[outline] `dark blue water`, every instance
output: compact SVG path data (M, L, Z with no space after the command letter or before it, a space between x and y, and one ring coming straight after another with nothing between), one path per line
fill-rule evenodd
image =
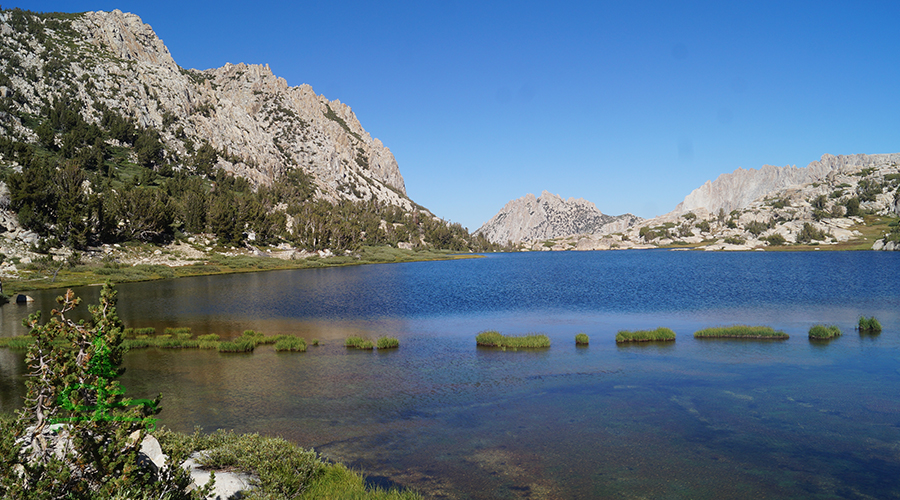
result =
M468 260L216 276L120 286L120 315L129 326L191 326L196 334L215 332L227 338L249 327L267 333L294 333L323 343L303 354L283 355L264 347L245 357L212 352L148 350L129 353L123 385L137 398L163 392L162 424L189 432L196 425L281 435L376 474L445 498L899 498L900 489L900 254L875 252L735 253L623 251L613 252L503 254ZM474 335L486 328L513 334L543 332L553 340L551 349L518 352L475 348ZM769 325L792 335L787 341L694 340L695 329L736 323ZM0 350L0 411L9 411L21 396L21 353ZM619 346L613 341L617 330L669 326L679 335L675 343ZM341 342L350 335L399 337L401 348L390 352L346 351ZM805 333L815 323L837 324L845 335L829 342L810 342ZM863 335L853 329L859 315L876 316L885 327L880 335ZM4 336L29 308L5 305L0 311ZM592 337L590 347L576 348L573 335L583 331ZM37 306L49 310L53 294L39 294ZM96 287L78 290L88 303L96 300Z

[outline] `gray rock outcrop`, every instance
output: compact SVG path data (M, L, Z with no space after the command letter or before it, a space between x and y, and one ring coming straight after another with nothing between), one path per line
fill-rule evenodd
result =
M672 212L677 215L703 208L712 213L717 213L720 208L726 213L749 206L753 202L775 192L802 185L824 180L830 175L858 171L864 168L893 163L900 161L900 154L863 155L865 154L835 156L826 154L818 161L812 162L804 168L792 166L779 167L766 164L759 169L747 169L739 168L731 173L722 174L714 181L708 181L690 193Z
M538 198L530 193L523 197L509 202L492 218L478 229L474 234L480 234L493 243L504 244L508 243L517 244L528 241L543 240L581 234L592 234L599 235L622 231L643 219L630 214L612 216L604 214L592 203L583 199L570 198L566 200L545 190Z

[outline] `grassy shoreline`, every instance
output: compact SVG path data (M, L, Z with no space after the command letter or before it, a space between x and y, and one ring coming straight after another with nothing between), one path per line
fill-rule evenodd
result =
M314 257L293 260L245 255L210 254L190 265L172 266L157 264L87 264L65 269L51 269L28 271L19 271L23 278L2 280L6 294L16 294L36 290L60 289L101 284L107 281L118 283L153 281L186 277L232 274L240 273L378 264L466 259L471 258L481 258L480 254L466 254L443 250L421 250L417 251L383 247L365 247L353 255L340 255L326 258Z

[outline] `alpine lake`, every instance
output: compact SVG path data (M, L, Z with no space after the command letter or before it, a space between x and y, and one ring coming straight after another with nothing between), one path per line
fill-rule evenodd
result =
M292 334L320 342L303 353L276 353L271 346L260 346L251 354L223 354L212 350L144 348L127 353L122 384L135 399L163 394L159 425L186 432L224 428L280 436L366 472L372 482L415 488L428 497L469 499L506 498L900 498L900 252L704 252L644 250L629 251L492 254L476 259L236 274L118 285L118 314L128 327L190 327L195 335L216 333L226 340L249 328L267 334ZM0 348L0 413L20 408L24 392L24 351ZM0 336L25 335L22 318L40 308L47 317L61 291L33 292L34 304L0 306ZM790 334L789 340L694 339L696 329L736 324L767 325ZM551 348L508 350L476 347L475 334L488 329L511 335L543 333L551 338ZM659 328L672 328L678 336L675 342L615 344L617 331ZM344 340L350 336L399 338L399 349L366 351L344 348ZM844 334L830 341L811 341L806 334L813 324L836 324ZM875 316L885 328L879 335L854 330L859 316ZM75 289L84 305L98 302L99 286ZM591 336L589 346L575 346L574 336L581 331Z

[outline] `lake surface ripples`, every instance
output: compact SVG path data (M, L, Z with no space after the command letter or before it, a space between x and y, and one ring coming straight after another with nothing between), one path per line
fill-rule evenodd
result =
M225 339L247 329L320 339L321 345L301 354L277 354L264 345L251 355L228 355L205 351L140 350L128 353L123 384L135 398L163 393L162 424L180 430L224 428L282 436L363 469L384 483L391 480L445 498L899 498L900 486L900 254L881 252L727 253L649 251L498 254L479 259L215 276L119 286L119 314L129 327L190 326L195 334L218 333ZM740 323L769 325L792 335L787 341L695 340L691 334L700 328ZM545 333L552 339L551 349L508 351L475 347L474 336L487 328L508 334ZM0 411L12 411L24 393L22 353L0 349ZM1 335L21 334L20 318L37 308L50 311L55 293L37 293L35 305L0 307ZM619 346L613 341L617 330L672 327L677 342ZM398 337L401 348L385 352L347 351L341 343L349 335ZM844 336L828 342L809 342L806 331L815 323L837 324ZM876 316L885 328L880 335L863 335L853 329L859 315ZM576 348L573 335L582 331L590 335L590 346ZM98 288L76 290L89 303L96 301Z

